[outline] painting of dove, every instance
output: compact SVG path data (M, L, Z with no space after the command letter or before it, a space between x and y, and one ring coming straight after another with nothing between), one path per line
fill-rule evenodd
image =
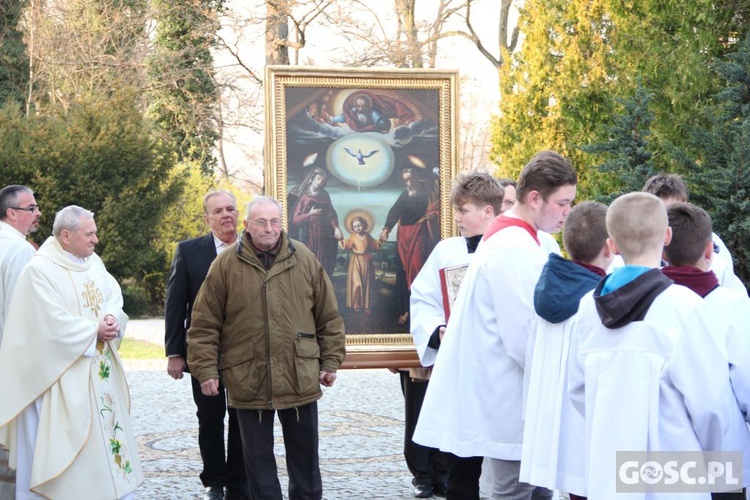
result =
M357 159L359 165L365 165L364 159L370 157L379 151L377 149L365 154L361 153L363 152L359 148L355 154L349 147L342 148L351 156Z

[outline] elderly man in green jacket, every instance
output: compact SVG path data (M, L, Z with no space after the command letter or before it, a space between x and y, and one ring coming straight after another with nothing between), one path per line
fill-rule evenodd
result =
M239 241L216 258L197 297L188 334L188 362L193 376L197 378L205 395L218 395L219 377L227 389L229 407L236 408L242 437L245 463L252 499L281 500L282 496L273 449L274 414L278 411L283 432L289 479L289 497L293 499L322 499L322 485L319 467L317 401L322 395L320 385L331 387L345 355L344 323L339 313L333 288L327 275L311 251L300 242L290 239L281 228L282 209L278 201L269 197L257 196L247 206L243 234Z

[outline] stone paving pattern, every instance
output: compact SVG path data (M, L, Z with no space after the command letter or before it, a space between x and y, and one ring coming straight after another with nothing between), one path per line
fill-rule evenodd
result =
M412 499L411 478L403 458L403 401L398 376L385 369L340 371L334 387L323 388L324 396L319 402L320 461L325 499ZM188 377L176 381L166 373L166 358L156 360L125 360L131 394L133 423L146 480L136 493L138 499L199 499L203 491L199 476L201 464L197 441L197 420ZM163 345L163 319L130 320L125 336ZM283 492L287 490L288 481L280 426L277 420L275 429L277 464Z

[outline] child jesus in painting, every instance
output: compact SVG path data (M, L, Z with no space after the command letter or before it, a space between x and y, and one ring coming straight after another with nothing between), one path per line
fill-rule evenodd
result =
M349 262L347 281L347 306L357 311L364 309L367 314L371 314L371 288L375 279L372 250L380 248L380 242L372 237L367 231L368 223L363 217L357 216L351 219L350 228L352 232L348 239L339 242L342 249L351 250Z

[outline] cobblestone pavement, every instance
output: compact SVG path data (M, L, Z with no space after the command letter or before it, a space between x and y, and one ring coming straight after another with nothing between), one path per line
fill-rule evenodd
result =
M402 455L403 439L403 401L398 377L385 369L340 371L334 387L323 389L325 396L319 401L320 461L325 499L412 499L411 478ZM166 358L152 361L125 361L131 393L133 423L146 479L137 492L138 499L199 499L203 489L199 479L201 464L197 442L197 421L188 378L173 380L166 372ZM163 345L163 319L130 320L125 336ZM277 463L283 491L287 489L285 455L278 421L275 430Z

